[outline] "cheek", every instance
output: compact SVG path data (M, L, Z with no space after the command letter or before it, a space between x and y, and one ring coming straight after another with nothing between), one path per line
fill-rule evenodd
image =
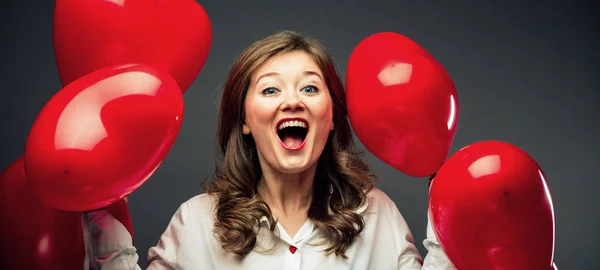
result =
M245 105L246 124L253 128L261 128L256 124L263 124L268 123L271 119L273 115L272 105L270 105L264 100L253 98L255 99L250 98L246 100Z
M315 108L314 112L315 116L316 116L325 128L330 128L333 122L333 109L332 102L330 101L323 101L316 104L315 103Z

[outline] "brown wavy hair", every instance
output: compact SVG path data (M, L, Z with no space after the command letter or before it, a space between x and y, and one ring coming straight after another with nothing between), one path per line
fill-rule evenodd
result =
M364 219L354 211L366 201L366 194L373 188L375 179L366 163L361 160L359 152L354 151L352 132L347 116L344 87L339 77L333 60L322 43L314 38L293 31L283 31L271 35L254 43L242 52L229 71L220 100L217 136L223 163L216 168L214 178L204 186L204 192L217 195L215 214L214 234L220 241L224 249L243 257L254 249L261 217L266 217L270 225L268 229L273 231L277 228L269 207L258 194L257 185L262 175L255 144L251 135L243 135L242 128L245 117L244 101L253 74L261 65L274 56L292 51L303 51L310 55L322 71L333 102L333 121L335 129L331 131L325 147L318 161L308 216L324 233L324 240L321 244L328 243L327 254L334 253L346 259L345 253L355 238L364 228Z

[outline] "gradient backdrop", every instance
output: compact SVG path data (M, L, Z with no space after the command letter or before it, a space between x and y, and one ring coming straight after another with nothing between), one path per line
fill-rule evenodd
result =
M134 223L135 239L141 258L140 265L145 265L147 249L156 243L176 209L182 202L201 192L199 182L213 173L214 136L216 129L216 103L226 72L238 53L253 41L283 29L296 30L318 37L330 47L344 77L348 57L356 44L368 35L382 31L392 31L404 34L421 44L447 68L458 88L461 111L457 135L451 151L480 140L494 139L507 141L523 148L537 160L547 175L554 198L557 230L555 259L560 269L600 269L600 262L595 256L600 238L599 181L596 170L600 161L599 92L600 31L599 6L598 1L565 1L540 4L536 1L429 1L275 1L206 1L199 1L210 15L214 33L211 53L202 72L185 95L186 116L180 135L164 163L142 187L130 196L131 215ZM0 11L2 40L0 54L0 168L4 168L21 156L29 129L39 111L60 86L54 59L52 36L53 1L43 0L15 1L3 1ZM410 225L423 256L425 252L422 243L425 235L428 192L426 179L408 177L369 155L368 161L381 178L380 186L395 202Z

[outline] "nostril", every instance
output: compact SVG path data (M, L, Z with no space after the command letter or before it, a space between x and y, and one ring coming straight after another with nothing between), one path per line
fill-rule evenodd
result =
M281 107L280 107L282 111L303 111L305 108L306 107L304 103L303 104L300 100L294 99L289 99L291 100L284 101L281 105Z

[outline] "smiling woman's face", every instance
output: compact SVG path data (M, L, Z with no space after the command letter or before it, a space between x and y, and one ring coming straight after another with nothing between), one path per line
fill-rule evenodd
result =
M284 173L298 173L315 166L326 144L330 132L333 128L332 102L330 94L322 72L310 55L302 51L291 51L273 57L259 67L252 77L245 101L245 120L242 132L247 135L252 134L258 151L261 167Z

